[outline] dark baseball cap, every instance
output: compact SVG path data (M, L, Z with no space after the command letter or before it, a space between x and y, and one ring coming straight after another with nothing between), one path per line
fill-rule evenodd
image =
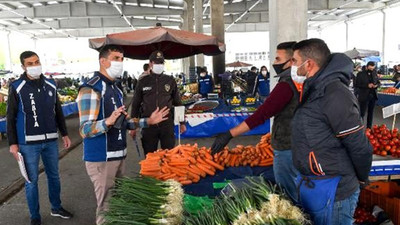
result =
M152 52L149 58L149 60L154 62L157 63L164 63L164 56L162 51L157 50L153 52Z

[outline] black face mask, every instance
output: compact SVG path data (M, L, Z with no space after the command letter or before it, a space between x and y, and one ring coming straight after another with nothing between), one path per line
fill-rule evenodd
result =
M276 73L276 74L280 74L281 73L285 70L287 70L282 68L284 67L286 63L290 61L290 59L288 60L286 62L279 64L274 64L272 65Z

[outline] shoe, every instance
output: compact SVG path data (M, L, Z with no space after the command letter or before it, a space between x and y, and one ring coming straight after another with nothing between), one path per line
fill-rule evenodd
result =
M51 212L51 216L58 217L60 217L64 219L69 219L74 216L72 215L74 214L72 214L63 208L61 207L60 209L56 210L52 210Z
M41 220L39 219L31 219L30 225L41 225Z

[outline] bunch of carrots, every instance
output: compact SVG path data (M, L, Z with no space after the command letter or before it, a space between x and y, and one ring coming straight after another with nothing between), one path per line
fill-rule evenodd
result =
M255 147L251 145L246 146L238 145L234 148L230 150L226 147L223 151L214 155L214 161L226 167L251 166L251 167L258 166L269 166L273 164L273 152L272 148L270 144L270 134L268 133L262 137L259 143Z
M148 153L145 160L141 161L141 175L150 176L160 180L174 179L184 185L196 183L207 175L215 175L216 170L224 170L224 167L253 166L270 166L273 162L273 157L272 148L270 144L270 134L267 134L262 137L260 142L255 147L250 145L246 146L239 145L231 150L229 150L226 146L224 150L211 156L211 150L204 147L199 148L197 144L191 145L190 144L177 146L170 150L159 150L153 153Z
M143 175L150 176L162 180L174 179L184 185L198 182L201 177L205 177L207 175L215 175L216 170L224 170L223 166L213 161L212 155L210 154L211 150L204 147L198 148L197 144L192 145L188 144L186 145L180 145L170 150L159 150L153 153L148 153L145 160L141 161L141 169L140 173Z

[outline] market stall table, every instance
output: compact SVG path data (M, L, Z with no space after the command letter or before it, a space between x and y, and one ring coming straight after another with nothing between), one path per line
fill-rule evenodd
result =
M395 104L400 102L400 95L388 94L378 93L378 99L376 104L380 106L386 107L387 106L391 106L389 105Z
M221 133L225 132L241 123L248 117L254 113L250 112L232 112L232 109L237 106L230 106L226 105L224 101L220 99L219 102L219 106L210 112L193 114L186 114L186 125L187 129L185 133L181 134L181 138L190 138L207 137L211 137ZM270 132L270 121L268 119L265 123L246 133L243 135L262 135ZM175 127L175 132L176 138L178 135L178 129L179 128ZM258 102L252 107L257 107L261 104Z
M382 157L384 156L373 155L373 159L372 166L370 174L370 176L385 176L396 175L400 175L400 159L394 158L390 156Z

